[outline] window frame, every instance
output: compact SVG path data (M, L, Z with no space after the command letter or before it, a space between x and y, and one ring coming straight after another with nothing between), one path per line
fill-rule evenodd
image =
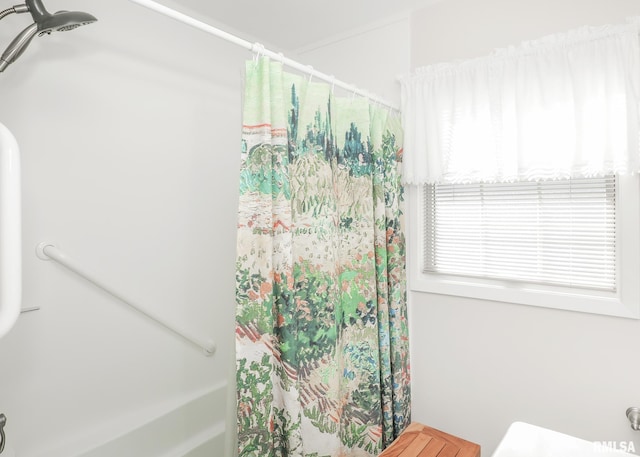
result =
M412 185L408 187L408 229L409 245L414 247L408 250L409 289L413 291L494 301L636 319L640 319L640 179L637 174L632 176L617 176L616 203L616 292L608 292L579 288L523 283L511 281L447 275L436 273L423 272L424 262L424 233L425 213L424 190L422 186Z

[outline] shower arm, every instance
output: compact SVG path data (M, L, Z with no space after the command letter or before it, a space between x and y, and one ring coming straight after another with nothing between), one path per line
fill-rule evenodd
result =
M23 5L16 5L7 9L0 11L0 20L11 14L15 13L19 14L24 13L26 13L30 11L28 6L25 4L21 4Z
M36 26L35 31L32 26L31 26L21 32L12 42L7 50L2 55L0 62L0 73L17 58L21 55L24 50L34 36L37 31L37 25ZM16 14L26 13L31 11L28 5L24 4L20 5L15 5L0 12L0 20L11 14L18 13Z

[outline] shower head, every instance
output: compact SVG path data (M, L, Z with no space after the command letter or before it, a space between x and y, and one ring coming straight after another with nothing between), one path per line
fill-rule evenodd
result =
M40 36L47 35L54 31L70 31L80 26L89 24L98 21L95 17L88 13L71 11L60 11L53 14L49 13L45 8L41 0L25 0L26 7L33 17L34 23L29 26L20 33L9 45L0 58L0 74L21 55L36 35Z
M38 35L41 36L45 34L49 34L53 31L67 31L72 30L80 26L89 24L98 21L95 17L88 13L73 11L60 11L53 14L49 13L45 8L41 0L26 0L26 4L34 20L38 27Z

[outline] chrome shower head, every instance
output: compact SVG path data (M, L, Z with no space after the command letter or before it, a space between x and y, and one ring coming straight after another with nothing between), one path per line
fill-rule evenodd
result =
M88 13L71 11L60 11L53 14L49 13L45 8L41 0L25 0L26 7L33 17L34 23L22 31L10 44L0 58L0 74L21 55L37 33L38 36L48 35L53 31L67 31L72 30L80 26L89 24L98 21L95 17Z
M38 26L38 35L41 36L45 34L49 34L53 31L67 31L72 30L80 26L89 24L98 21L95 17L88 13L73 11L60 11L53 14L49 13L45 8L41 0L26 0L26 4L35 22Z

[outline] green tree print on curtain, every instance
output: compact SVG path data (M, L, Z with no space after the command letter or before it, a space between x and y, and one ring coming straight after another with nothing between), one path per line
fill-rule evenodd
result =
M402 224L403 190L400 181L400 169L402 132L398 118L358 97L334 98L328 85L284 72L281 65L264 58L247 63L244 109L237 251L237 319L236 323L238 444L241 457L308 457L377 456L410 422L410 395L405 277L405 245Z

